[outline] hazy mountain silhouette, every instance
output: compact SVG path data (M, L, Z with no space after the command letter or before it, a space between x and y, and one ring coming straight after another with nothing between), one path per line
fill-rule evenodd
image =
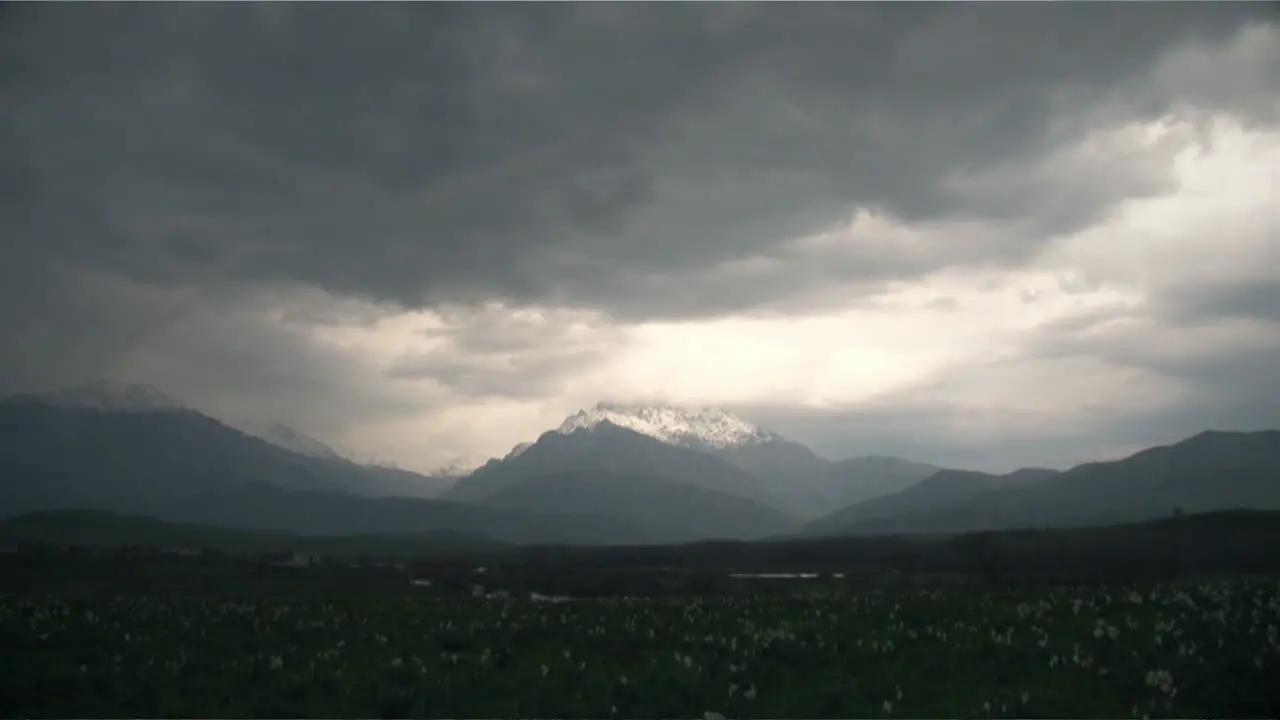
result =
M670 444L605 421L592 428L580 428L566 434L554 431L544 433L537 441L522 452L491 461L454 485L444 496L449 499L468 501L482 501L505 489L536 477L566 472L595 471L628 475L638 482L646 479L673 481L744 498L775 507L782 507L770 481L742 470L707 452Z
M821 495L825 504L824 512L833 507L841 507L902 491L943 470L937 466L909 461L894 457L880 456L866 456L843 460L835 463L827 475Z
M314 457L292 452L190 409L168 408L140 411L54 405L26 396L0 401L0 496L7 514L62 507L88 507L145 511L164 501L199 491L254 482L269 483L291 488L339 491L369 495L431 495L443 489L443 482L404 471L367 467L339 458Z
M615 406L603 404L592 411L581 411L567 419L560 429L544 433L535 443L525 443L502 459L494 459L460 481L445 495L451 499L478 502L506 487L534 477L565 472L596 471L626 475L638 482L645 478L674 481L755 501L801 519L811 519L833 507L895 491L926 477L939 468L892 458L860 458L834 463L817 455L804 445L755 427L732 415L717 412L683 413L672 407ZM632 426L614 424L615 418Z
M468 531L507 542L647 543L709 538L750 538L788 534L952 532L1003 528L1094 525L1165 517L1177 507L1188 513L1243 508L1280 508L1280 432L1206 432L1172 446L1149 449L1117 462L1083 464L1068 471L1024 470L1004 475L945 470L893 458L869 457L830 463L802 446L722 412L683 413L669 407L622 418L649 432L641 433L581 412L568 425L454 482L454 478L360 464L324 453L300 454L182 406L153 388L100 384L48 394L15 396L0 402L0 513L8 517L41 510L98 509L241 529L320 535ZM839 502L847 505L800 528L801 520ZM669 432L679 444L654 436Z
M1118 461L1083 464L1064 472L1026 470L1002 476L942 471L904 492L854 505L806 525L807 534L935 532L959 532L988 529L1084 526L1145 520L1168 516L1177 508L1188 513L1236 509L1280 509L1280 431L1267 431L1247 433L1208 431L1171 446L1154 447Z
M904 489L855 503L807 524L806 532L819 534L863 526L904 516L912 516L948 507L960 502L998 489L1013 488L1023 484L1032 484L1057 475L1057 471L1041 469L1024 469L1003 475L998 475L972 471L940 470L917 482L908 484Z

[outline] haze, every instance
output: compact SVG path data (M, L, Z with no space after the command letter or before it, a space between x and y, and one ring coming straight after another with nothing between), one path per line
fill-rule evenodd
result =
M1110 458L1210 428L1246 430L1280 427L1280 63L1280 31L1273 4L1198 3L1020 4L48 4L0 6L0 393L51 389L100 377L147 383L219 417L287 424L358 456L420 469L499 456L598 400L718 405L834 457L874 453L987 471Z

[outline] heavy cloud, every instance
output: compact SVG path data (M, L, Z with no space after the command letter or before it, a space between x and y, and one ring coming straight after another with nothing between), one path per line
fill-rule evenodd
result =
M414 416L502 406L533 424L604 390L650 393L645 384L602 369L618 353L679 358L642 347L656 330L737 317L808 317L855 307L870 313L911 284L925 289L910 302L964 321L968 298L929 288L937 277L970 274L1001 284L1028 268L1050 267L1063 287L1026 293L1136 292L1156 347L1183 327L1248 319L1254 338L1273 338L1277 277L1262 270L1274 247L1276 216L1255 203L1219 231L1224 263L1212 268L1199 253L1151 255L1175 270L1116 277L1135 265L1101 240L1072 243L1147 200L1177 196L1186 180L1179 164L1190 146L1216 153L1224 117L1243 133L1269 133L1280 117L1280 38L1273 4L885 4L781 5L185 4L6 5L0 12L0 329L0 391L47 386L104 374L128 374L236 412L272 414L319 433L386 427ZM1176 367L1158 350L1136 360L1130 343L1056 335L1065 309L1007 346L1020 363L1073 363L1071 373L1140 365L1151 386L1188 388L1177 406L1156 402L1143 422L1181 411L1184 423L1269 419L1251 391L1272 378L1245 343ZM971 416L983 372L933 348L939 356L909 396L904 389L850 412L869 418ZM761 419L794 417L775 392ZM1078 412L1054 436L1085 432ZM1175 271L1182 261L1200 263L1206 277ZM954 343L980 343L994 335L956 333ZM1120 432L1091 419L1094 437ZM833 454L862 448L847 442L826 445Z
M794 238L840 225L858 208L872 208L910 223L963 219L1008 220L1019 229L983 256L1031 253L1039 236L1088 224L1121 198L1157 192L1171 181L1160 157L1087 159L1065 172L1040 171L1044 160L1109 120L1155 119L1204 93L1229 110L1256 115L1274 112L1249 85L1228 96L1216 83L1156 73L1170 49L1222 42L1270 8L1243 4L990 6L849 5L739 8L729 6L191 5L16 6L3 26L5 156L10 158L6 211L16 242L144 279L184 282L201 275L293 280L406 305L494 298L589 305L638 316L705 314L716 302L693 291L674 306L654 291L668 275L689 281L729 260L778 254ZM899 278L970 258L943 247L842 266L847 278ZM769 301L768 277L758 297L740 297L737 304Z

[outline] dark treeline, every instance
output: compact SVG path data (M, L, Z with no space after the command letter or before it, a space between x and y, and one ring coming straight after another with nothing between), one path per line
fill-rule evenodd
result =
M125 552L103 553L74 552L68 553L34 552L0 557L0 594L77 596L118 595L225 597L280 597L350 599L412 595L414 590L401 573L387 568L352 568L345 565L332 565L302 568L282 568L245 556L211 553L190 557L143 555Z
M473 564L486 563L484 581L488 586L580 594L591 588L603 594L641 594L679 590L723 591L728 585L761 588L777 585L795 589L796 580L775 583L754 578L734 583L729 573L812 573L815 587L837 579L847 583L896 576L903 582L913 577L956 577L1002 584L1054 584L1164 582L1186 577L1220 574L1280 574L1280 513L1244 511L1178 517L1154 522L1084 529L999 531L930 537L840 538L767 542L707 542L677 546L592 548L568 547L528 547L485 558L460 558L412 563L412 572L457 586L476 581Z
M0 558L0 592L187 593L210 595L380 596L431 593L537 593L578 597L702 595L874 588L949 583L1019 585L1168 582L1211 575L1280 574L1280 512L1243 511L1187 516L1146 523L1087 529L1003 531L928 537L839 538L766 542L707 542L676 546L614 547L530 547L477 551L427 558L372 556L363 563L327 562L305 567L283 567L259 555L210 552L191 557L159 556L118 548L38 549ZM738 574L789 574L789 578L734 577ZM410 584L411 579L430 580L430 586Z

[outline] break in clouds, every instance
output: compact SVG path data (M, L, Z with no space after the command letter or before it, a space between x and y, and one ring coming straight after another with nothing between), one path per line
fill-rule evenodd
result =
M1067 464L1205 430L1280 427L1280 408L1265 398L1280 382L1280 308L1280 25L1273 4L597 4L384 4L7 5L0 10L0 342L0 392L44 389L104 376L149 383L215 415L285 422L359 455L421 467L500 454L600 398L724 405L832 456L875 453L978 468Z

